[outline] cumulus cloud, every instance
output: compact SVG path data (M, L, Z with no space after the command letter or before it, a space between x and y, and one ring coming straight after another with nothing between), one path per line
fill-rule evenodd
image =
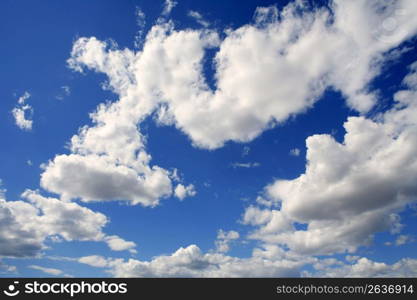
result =
M114 236L108 236L104 239L105 241L108 245L111 250L116 251L123 251L127 250L133 254L137 253L136 248L135 250L136 245L134 242L130 241L126 241L118 236L112 235Z
M415 184L417 177L417 160L415 153L417 146L417 86L414 81L417 69L417 64L413 64L409 75L403 80L408 89L397 92L394 96L395 104L392 109L380 114L373 120L362 117L349 117L344 125L346 132L343 143L337 142L331 135L313 135L306 139L307 153L306 172L293 180L277 180L266 188L266 194L281 207L276 210L261 210L250 206L244 215L243 221L259 228L250 234L252 238L288 246L293 251L308 254L328 254L347 251L353 252L361 245L368 245L372 240L373 233L391 229L392 233L398 233L401 229L397 213L417 198L417 190ZM298 230L293 226L297 224L305 224L306 230Z
M273 260L265 255L269 251L262 251L258 249L251 258L244 259L228 256L218 253L203 253L197 245L191 245L184 248L180 248L171 255L158 256L149 261L142 261L134 259L127 260L110 258L106 258L99 256L94 256L87 258L80 258L79 262L94 266L106 268L114 277L280 277L297 276L299 269L305 262L301 260L288 258L284 258L280 260Z
M186 197L191 197L195 196L197 192L196 191L194 185L191 184L187 186L185 186L182 184L178 184L176 187L174 192L175 196L181 200L182 200Z
M2 229L0 236L0 256L9 257L26 257L39 255L40 251L47 248L45 242L48 237L60 237L67 241L103 241L107 242L110 248L117 251L126 250L134 251L135 244L132 242L128 242L116 236L107 236L102 230L108 221L107 217L102 214L81 206L75 203L64 202L54 198L41 196L37 191L26 190L22 195L23 200L17 201L7 201L0 198L0 221Z
M417 4L410 0L397 1L395 5L403 9L404 14L396 16L397 31L391 33L390 38L383 38L384 21L390 17L378 1L347 1L334 0L328 8L311 8L301 1L291 3L278 13L275 7L258 9L255 18L255 22L227 32L226 38L221 40L214 30L176 30L171 22L156 24L148 34L142 50L135 53L129 50L106 50L106 44L93 38L81 38L75 43L69 65L78 71L85 67L107 74L110 88L126 98L118 104L142 106L143 116L155 110L163 115L161 123L172 124L186 133L197 146L211 149L220 147L228 140L244 142L252 140L264 130L286 120L291 116L305 111L315 103L326 88L331 87L342 92L346 96L348 105L359 112L366 112L374 105L376 96L368 88L368 83L379 74L387 53L415 34L417 30L417 22L410 12L415 10ZM207 86L202 67L205 49L219 47L215 57L215 71L216 89L212 90Z
M114 277L241 277L375 277L415 277L417 260L409 258L404 258L392 264L373 261L367 258L358 256L346 256L344 261L332 257L322 258L300 255L275 245L265 244L260 247L254 249L251 256L247 258L239 258L226 255L220 252L213 252L203 253L199 247L195 245L180 248L170 255L157 256L147 261L105 257L98 255L93 255L77 258L61 258L59 259L74 261L94 267L104 269ZM223 232L219 235L225 236L230 235L234 240L238 233Z
M168 172L156 166L151 168L144 165L140 166L141 174L137 169L121 164L117 164L117 159L106 155L97 155L93 154L87 155L72 154L70 155L59 155L47 165L44 172L41 176L41 186L50 191L60 194L64 200L79 198L84 202L117 200L130 201L131 204L141 204L145 206L156 206L159 202L159 198L167 196L171 194L171 182L168 176ZM137 161L138 164L142 162Z
M15 120L16 125L21 129L23 130L30 131L32 128L33 122L32 118L33 114L33 109L29 104L25 104L26 100L30 98L30 93L26 92L18 99L18 104L12 111L13 116Z
M319 272L312 274L306 274L307 276L322 277L363 277L367 278L372 277L415 277L417 274L417 259L404 258L390 265L382 262L376 262L364 257L361 258L357 258L352 264L348 264L335 260L332 264L325 266L321 265Z
M89 69L108 75L106 87L119 95L119 101L100 105L92 115L93 125L84 127L70 140L71 155L57 155L47 166L41 180L42 187L66 198L79 198L83 201L127 200L134 204L154 206L173 193L168 172L160 167L150 165L151 157L146 151L145 139L140 132L140 123L153 114L160 124L174 125L188 135L195 146L212 149L220 147L228 140L243 142L251 141L263 131L313 106L325 89L331 87L342 92L351 108L361 112L367 112L375 102L374 94L367 90L368 83L378 74L388 52L413 35L417 29L417 20L409 13L399 16L397 22L399 30L388 39L382 39L375 31L388 16L383 13L379 4L356 0L352 1L335 1L327 8L311 8L299 1L290 4L278 13L275 7L257 9L254 24L248 24L234 30L228 30L223 41L214 29L176 30L172 21L160 21L150 29L140 51L111 47L93 37L78 39L74 44L68 64L75 72ZM214 60L216 89L209 88L202 70L206 49L218 48ZM408 0L395 3L407 12L415 10L416 2ZM75 179L69 177L78 166L82 171ZM172 8L174 2L166 1L167 12ZM86 184L85 178L93 178Z
M377 97L367 86L379 73L390 52L417 32L417 21L411 13L417 6L414 0L401 0L394 2L405 14L398 14L382 7L379 1L335 0L326 8L309 9L303 1L292 2L279 13L275 7L258 9L252 23L227 32L223 40L215 30L176 30L172 22L161 21L151 28L140 51L118 49L94 38L81 38L75 42L67 65L78 73L89 69L108 75L105 87L120 96L116 102L102 104L91 114L92 126L83 126L70 142L70 154L58 155L46 165L41 178L41 187L60 195L63 201L78 198L84 202L122 200L145 206L156 206L161 199L173 194L182 199L190 193L185 185L179 183L172 192L173 174L158 166L151 166L151 157L146 151L146 140L140 131L141 122L154 115L160 124L173 125L187 134L195 146L210 149L222 147L226 141L249 142L265 130L311 108L328 87L343 93L349 107L361 113L369 111L375 103ZM416 76L413 72L403 81L410 89L396 93L396 107L376 118L350 117L345 124L346 134L342 144L329 135L313 135L306 140L308 164L305 173L293 180L277 180L266 189L269 203L275 202L274 209L262 209L252 206L244 213L243 222L256 228L249 236L268 244L267 249L255 249L253 256L245 259L227 256L221 253L204 253L195 245L179 249L171 255L159 256L150 261L110 259L102 259L97 265L109 268L114 276L207 276L212 277L235 276L293 276L305 262L284 256L281 246L288 247L292 253L308 255L352 251L371 242L373 233L398 226L398 213L416 194L417 165L414 153L416 148ZM94 224L82 224L83 229L91 229L88 233L65 230L47 234L61 234L64 239L92 239L106 241L113 250L131 250L135 245L116 236L107 237L101 230L107 220L82 207ZM18 239L0 238L24 253L37 242L31 253L35 253L44 246L45 233L39 233L33 241L23 244L26 231L14 232ZM218 49L214 59L215 75L215 89L209 88L203 70L206 49ZM22 205L36 219L41 208L27 203L10 205L3 213L7 224L19 221L13 211ZM53 199L61 203L64 216L70 203ZM393 30L386 19L394 17L397 25ZM165 1L167 13L172 9L174 1ZM79 259L91 265L94 258ZM297 224L305 225L305 230L298 229ZM28 225L19 229L35 230Z

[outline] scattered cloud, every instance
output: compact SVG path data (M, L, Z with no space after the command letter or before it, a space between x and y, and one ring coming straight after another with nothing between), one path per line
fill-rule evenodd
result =
M400 246L409 243L414 242L415 240L412 236L408 235L399 235L395 241L395 245L398 246Z
M181 200L182 200L186 197L191 197L195 196L197 192L196 191L194 185L191 184L187 186L181 185L183 184L178 184L176 187L174 192L175 196Z
M188 16L192 18L199 24L204 27L206 27L210 26L210 23L204 19L204 18L200 13L196 11L191 10L188 12Z
M300 149L296 148L294 148L290 150L290 155L293 156L298 157L300 154Z
M364 257L361 258L357 258L352 264L345 264L339 261L335 264L323 267L316 273L308 273L304 276L323 277L362 277L366 278L385 277L415 277L417 274L417 259L404 258L391 265L380 262L376 262Z
M90 255L92 256L87 256L79 258L78 261L80 263L89 265L93 267L103 268L107 266L108 264L108 260L101 256L95 255Z
M173 0L165 0L164 5L164 7L162 13L163 16L168 16L171 12L173 8L177 5L177 2Z
M250 162L246 163L234 162L235 163L231 163L232 168L252 168L259 167L260 165L260 163L256 162Z
M252 149L248 146L244 146L242 152L242 157L244 157L248 155L249 155L250 149Z
M18 272L17 267L15 266L10 265L6 264L0 260L0 274L6 274L10 275L11 274L17 274Z
M61 100L62 100L66 97L70 96L71 94L71 88L69 86L65 85L61 87L61 91L56 97L56 99Z
M33 109L29 104L25 104L26 100L30 98L30 93L26 92L18 99L18 104L12 111L13 116L15 120L16 125L21 129L26 131L30 131L32 128L33 122L32 118L33 114Z
M118 236L112 235L114 236L108 236L104 238L105 241L108 245L111 250L116 251L123 251L128 250L130 253L135 254L137 253L136 248L135 250L136 245L134 242L130 241L126 241Z
M217 240L215 242L216 247L216 251L220 253L225 253L229 251L230 249L230 243L235 240L239 238L240 236L238 232L232 230L230 231L225 231L221 229L218 232L217 236Z

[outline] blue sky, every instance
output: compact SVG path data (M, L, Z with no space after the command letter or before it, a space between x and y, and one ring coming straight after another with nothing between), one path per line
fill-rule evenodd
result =
M7 1L0 2L1 47L0 132L5 141L0 149L0 224L0 276L236 277L325 276L417 276L416 222L417 72L415 2L411 0L393 1L215 1L47 1Z

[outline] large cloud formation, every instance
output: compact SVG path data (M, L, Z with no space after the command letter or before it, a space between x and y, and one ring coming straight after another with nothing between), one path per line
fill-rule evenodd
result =
M417 159L416 154L417 145L417 62L410 67L410 73L405 78L403 82L407 89L397 92L394 96L395 103L392 109L380 114L373 120L362 117L349 117L344 125L346 132L343 143L339 143L331 135L315 135L307 138L307 163L305 173L292 180L277 180L266 188L267 194L271 200L279 205L280 209L269 210L251 207L246 210L243 222L260 227L252 234L252 238L259 239L265 242L285 245L296 252L312 254L328 254L347 251L354 252L358 246L369 244L375 232L391 229L395 232L400 227L398 214L407 204L417 200ZM306 230L295 230L295 222L307 225Z
M257 9L254 23L226 31L224 37L213 29L176 30L172 22L161 19L149 32L140 51L112 47L94 37L77 39L67 64L78 73L89 69L108 75L106 86L120 97L116 102L102 104L91 115L92 125L83 127L71 138L69 154L58 155L46 165L40 181L42 187L61 196L62 200L79 199L86 201L124 200L145 206L156 206L162 198L176 194L180 199L195 192L185 193L182 183L173 191L174 174L159 166L151 165L151 156L146 150L146 140L140 131L140 125L147 117L153 117L159 124L172 125L185 133L196 147L211 149L222 147L226 141L249 142L267 129L311 108L325 90L331 88L341 92L349 107L362 115L349 118L345 123L346 134L342 143L327 135L314 135L307 139L307 164L305 173L292 180L277 180L266 188L267 208L251 206L244 213L243 222L255 227L250 237L264 243L248 259L224 255L236 234L219 236L217 252L204 253L195 245L179 249L171 255L159 256L150 261L111 259L96 256L80 258L80 262L107 268L114 276L240 276L296 276L305 264L316 263L318 273L340 276L379 276L396 274L415 275L410 269L416 260L404 259L390 266L361 258L352 264L336 262L341 271L335 271L312 255L355 251L359 246L369 244L375 232L391 229L394 234L401 227L398 213L416 197L417 162L415 154L417 143L417 65L412 65L410 74L403 81L408 88L395 94L395 106L373 119L363 117L376 103L378 95L369 89L369 83L379 74L384 63L401 44L417 33L417 20L411 12L417 11L417 2L413 0L386 1L334 0L325 8L310 8L302 1L295 1L279 11L274 7ZM20 241L15 247L16 253L35 253L42 248L46 235L59 234L65 239L92 239L106 241L113 250L131 249L133 245L114 236L106 236L100 231L105 222L99 215L75 204L54 199L43 204L43 197L29 192L28 199L36 204L2 201L5 223L19 225L1 237L5 243ZM53 217L41 219L56 205L62 205L62 211L81 209L80 214L89 214L93 224L81 224L83 230L72 232ZM217 49L214 61L215 88L210 88L203 72L207 49ZM24 209L26 213L43 226L36 229L18 219L18 209ZM48 224L52 224L62 232L51 230ZM36 237L31 240L19 237Z
M205 28L198 30L176 30L172 22L161 19L150 29L140 51L126 49L120 50L94 38L80 38L74 44L68 64L72 69L81 72L86 68L106 74L108 78L107 86L121 97L118 101L101 105L91 116L94 124L82 128L71 140L71 155L59 155L47 165L41 181L42 187L66 198L79 198L84 201L125 200L146 206L156 206L160 199L173 194L170 173L161 167L150 165L151 156L147 153L144 139L137 126L153 113L158 123L176 126L189 136L193 144L199 147L211 149L220 147L228 140L244 142L251 141L263 131L313 106L325 89L331 88L338 90L345 96L350 107L360 112L367 112L375 103L376 97L366 86L379 73L387 53L415 34L417 30L417 21L409 12L417 10L417 2L410 0L389 2L356 0L352 1L332 1L328 8L311 8L301 1L292 2L279 12L276 7L258 8L255 15L255 22L227 32L222 40L217 31ZM218 49L214 59L215 75L215 90L209 87L203 71L204 55L209 47ZM385 21L395 15L395 28L388 27Z

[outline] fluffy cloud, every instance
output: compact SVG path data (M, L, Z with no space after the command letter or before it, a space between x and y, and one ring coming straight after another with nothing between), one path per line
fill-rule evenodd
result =
M108 245L111 250L115 251L119 251L130 250L128 251L134 254L138 252L135 249L136 245L134 242L130 241L126 241L123 239L117 236L107 236L104 240Z
M98 268L103 268L114 277L293 277L297 276L312 277L415 277L417 260L409 258L404 258L392 264L388 264L381 262L376 262L364 257L354 256L346 256L344 261L333 258L319 258L299 255L275 245L266 244L261 247L254 249L251 258L239 258L230 256L217 252L203 253L198 246L194 245L179 249L170 255L157 256L148 261L143 261L132 259L107 258L99 255L84 256L76 259L70 258L66 259ZM227 232L222 232L227 235Z
M358 258L351 264L345 264L336 260L332 263L324 267L321 263L320 271L314 274L305 274L309 276L320 277L363 277L367 278L372 277L415 277L417 274L417 260L409 258L402 259L393 264L388 264L380 262L376 262L363 257L362 258Z
M297 276L299 273L299 269L305 262L301 260L286 258L279 260L272 260L264 255L266 252L259 250L250 258L245 259L228 256L217 253L202 253L198 246L191 245L185 248L180 248L171 255L160 256L156 257L150 261L142 261L134 259L125 260L119 259L106 258L99 256L95 256L80 258L79 262L94 266L107 268L110 273L116 277L270 277Z
M44 197L35 191L27 190L21 196L27 201L7 201L0 198L0 221L2 228L0 235L0 256L11 257L19 257L36 256L42 249L46 249L45 240L49 237L59 236L68 241L104 241L108 243L110 248L115 251L128 250L134 250L135 244L132 242L127 242L116 236L107 236L102 230L108 221L107 217L102 214L81 206L75 203L64 202L57 199Z
M41 186L50 191L60 194L63 199L68 199L79 198L83 201L87 202L101 200L128 200L132 204L141 204L145 206L156 206L159 202L159 198L167 196L171 194L171 182L166 171L157 167L152 168L143 166L143 173L139 173L134 168L121 164L117 164L113 158L103 155L84 155L73 154L69 155L59 155L47 165L45 171L41 176Z
M187 186L181 185L183 184L178 184L176 187L174 192L175 196L181 200L183 200L185 197L189 196L191 197L196 195L196 193L194 185L191 184Z
M29 104L25 104L25 101L31 97L30 93L26 92L18 99L18 104L12 111L13 116L16 124L20 129L29 131L32 129L33 121L31 118L33 114L33 109Z
M88 256L80 257L77 261L83 264L86 264L94 267L103 268L107 266L108 264L108 260L101 256L95 255L90 255L92 256Z
M172 194L171 180L167 171L157 166L150 166L151 156L147 153L144 139L137 125L151 115L161 124L174 125L187 134L196 146L212 149L220 147L228 140L244 142L252 140L263 131L311 107L326 88L333 87L344 94L350 107L364 113L373 106L376 97L367 90L367 85L378 73L388 51L416 33L417 21L410 13L417 4L410 0L397 1L394 5L403 9L404 14L396 16L398 30L388 33L383 31L384 20L390 17L377 1L335 1L327 8L310 9L299 1L289 4L279 14L275 7L259 8L255 15L255 22L227 32L223 41L215 30L175 30L173 23L161 20L150 29L140 52L127 49L120 50L94 38L81 38L75 42L68 64L74 70L81 72L86 68L106 74L108 78L107 87L119 95L119 101L100 105L91 116L94 125L83 127L71 140L71 155L57 155L46 167L41 183L44 188L68 198L79 198L83 201L125 200L146 206L156 206L159 200ZM209 88L203 72L203 62L207 48L219 48L215 57L215 91ZM74 181L70 175L79 166L81 170ZM174 2L166 1L166 14L173 6Z
M415 10L417 4L410 0L398 1L387 6L401 8L403 14L390 16L388 9L382 9L388 4L375 1L333 1L329 8L311 9L300 1L289 4L279 14L275 7L259 8L255 16L255 22L227 32L226 38L220 42L217 32L206 30L192 30L176 31L171 23L156 24L148 34L142 51L135 53L129 50L106 50L106 45L93 38L82 38L75 43L70 64L74 69L81 70L84 66L108 75L110 87L119 94L131 99L122 102L133 102L146 107L142 116L156 109L161 123L174 124L191 138L195 145L206 148L219 148L228 140L248 142L277 122L283 122L292 115L303 112L314 104L327 87L333 87L344 94L350 107L361 112L367 112L375 102L375 96L367 90L368 83L380 72L380 68L385 59L384 54L415 34L417 29L417 21L407 12ZM202 70L202 64L206 48L219 47L215 60L216 90L211 90L206 83ZM397 30L385 32L386 19L396 17Z
M409 203L416 200L417 160L415 153L417 146L417 87L415 79L417 75L417 64L413 64L409 75L403 80L408 89L395 93L395 104L393 108L379 115L373 120L362 117L349 117L344 125L346 132L343 143L339 143L330 135L313 135L306 139L307 153L306 172L294 180L278 180L266 188L268 197L281 209L273 210L262 210L249 206L242 221L260 227L252 233L251 237L265 242L285 245L294 251L307 254L328 254L347 251L354 252L358 246L370 244L374 233L392 228L394 233L400 230L398 213ZM297 230L294 224L305 224L306 230Z

